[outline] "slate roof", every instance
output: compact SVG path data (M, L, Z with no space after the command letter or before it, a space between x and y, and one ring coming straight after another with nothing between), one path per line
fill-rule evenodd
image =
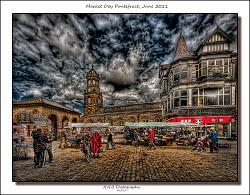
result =
M44 98L38 97L40 98L35 98L28 100L18 101L13 103L13 105L18 105L23 106L33 104L33 105L35 104L39 105L37 104L42 104L46 106L46 105L65 110L79 114L79 113L74 110L60 104L52 100Z
M173 60L175 60L179 58L186 57L188 57L190 55L189 50L186 43L185 39L182 33L181 32L177 43L175 52Z

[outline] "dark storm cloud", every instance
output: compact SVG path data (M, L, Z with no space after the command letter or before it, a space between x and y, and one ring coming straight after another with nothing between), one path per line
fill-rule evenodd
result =
M188 45L189 49L195 49L202 40L218 25L233 37L236 37L237 19L236 15L226 14L213 15L211 14L15 14L13 18L13 96L14 100L20 100L35 97L48 97L60 102L81 112L83 108L83 97L86 80L86 74L90 69L93 63L95 68L101 76L101 89L103 93L105 105L118 105L130 103L138 103L159 101L158 70L159 63L167 63L171 61L180 30L181 28ZM233 48L236 49L236 39L233 43Z

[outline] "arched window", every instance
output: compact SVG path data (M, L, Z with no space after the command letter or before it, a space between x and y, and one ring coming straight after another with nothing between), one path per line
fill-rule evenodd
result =
M88 104L91 104L91 97L88 97Z

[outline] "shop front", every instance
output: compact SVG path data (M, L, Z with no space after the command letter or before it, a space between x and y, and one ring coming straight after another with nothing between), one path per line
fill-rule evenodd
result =
M176 117L168 119L167 121L170 122L185 122L198 124L208 128L208 129L211 127L215 127L216 130L218 135L218 138L231 138L232 127L232 123L236 122L235 121L235 117L231 116L179 116L181 117Z

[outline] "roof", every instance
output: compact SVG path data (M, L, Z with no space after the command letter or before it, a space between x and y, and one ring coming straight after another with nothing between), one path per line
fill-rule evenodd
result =
M185 39L181 31L176 47L176 50L175 51L173 60L177 60L176 59L189 56L189 50L186 43Z
M161 110L161 102L152 102L154 103L149 103L133 104L119 106L105 107L104 106L103 114L108 113L115 113L126 112L130 112L147 111L153 111Z
M21 106L33 104L43 104L49 106L50 106L61 109L77 113L78 115L79 113L74 110L60 104L56 102L49 99L38 97L40 98L35 98L28 100L18 101L13 103L13 105L19 105Z
M212 33L203 40L200 44L196 50L197 51L198 51L200 47L204 45L211 37L217 33L221 34L227 41L231 42L232 40L232 38L220 28L218 27L220 26L217 26Z

